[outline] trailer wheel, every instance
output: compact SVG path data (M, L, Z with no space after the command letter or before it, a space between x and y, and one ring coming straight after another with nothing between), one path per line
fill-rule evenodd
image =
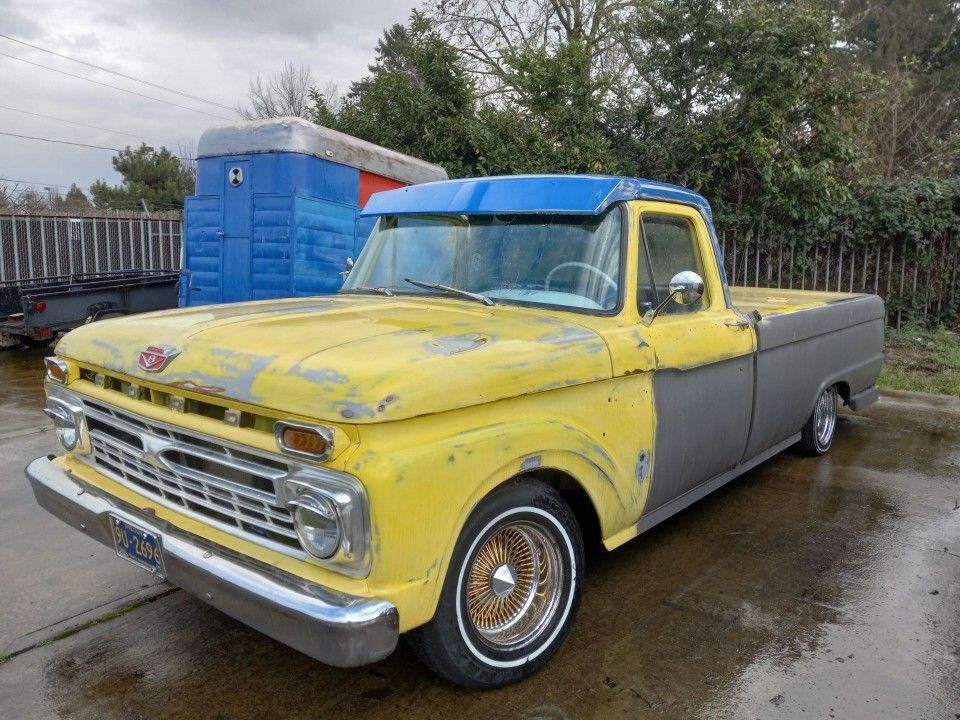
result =
M823 455L830 450L835 433L837 417L838 395L836 386L832 386L825 389L818 400L813 412L801 431L800 449L802 453L811 456Z
M455 685L473 689L494 688L521 680L541 668L558 649L570 629L579 603L583 578L584 550L580 532L572 511L556 491L539 481L524 481L499 489L478 506L466 523L455 548L434 619L408 634L408 641L419 658L433 671Z

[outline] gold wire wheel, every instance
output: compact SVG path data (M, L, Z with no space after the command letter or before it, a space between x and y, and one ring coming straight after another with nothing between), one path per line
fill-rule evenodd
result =
M486 540L476 553L467 577L466 600L468 615L475 630L486 643L498 649L513 649L534 641L549 623L559 603L563 574L560 551L554 539L537 526L525 523L514 523L501 528Z

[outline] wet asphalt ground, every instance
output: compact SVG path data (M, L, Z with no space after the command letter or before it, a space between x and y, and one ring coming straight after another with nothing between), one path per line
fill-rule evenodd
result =
M354 671L328 668L248 629L184 593L152 585L151 577L47 515L34 504L20 469L33 457L55 450L56 442L41 413L40 352L0 352L0 652L23 651L0 665L0 718L458 718L960 718L960 399L905 394L887 395L864 415L841 415L834 449L822 459L780 455L620 549L594 558L588 566L582 607L568 641L544 670L522 684L491 692L469 693L449 688L421 667L403 643L389 659ZM148 601L133 610L44 645L42 640L126 603Z

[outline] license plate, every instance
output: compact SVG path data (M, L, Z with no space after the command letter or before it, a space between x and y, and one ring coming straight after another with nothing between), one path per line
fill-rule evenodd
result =
M118 555L153 573L164 576L164 572L159 538L117 517L111 516L111 522L115 547Z

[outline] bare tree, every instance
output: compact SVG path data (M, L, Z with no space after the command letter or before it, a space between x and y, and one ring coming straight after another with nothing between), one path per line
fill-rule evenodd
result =
M952 132L957 130L958 119L957 104L951 101L957 92L951 82L942 80L940 74L926 76L922 84L905 64L884 72L879 76L866 105L859 131L859 143L866 152L867 170L888 179L902 175L936 171Z
M180 139L177 144L177 155L184 172L188 179L188 186L191 190L195 189L196 183L197 158L196 155L196 143L191 139Z
M585 48L582 71L585 78L617 77L622 84L630 65L623 44L628 39L624 29L626 19L634 12L636 0L437 0L430 10L431 16L451 44L458 49L478 78L480 86L485 95L492 96L510 89L506 80L510 75L509 57L530 49L550 52L562 44L579 43ZM606 90L606 83L600 81L599 90Z
M331 81L326 84L323 89L315 87L310 89L311 103L311 112L308 118L319 125L336 128L338 115L343 105L343 98L336 83Z
M325 107L331 112L335 114L339 112L343 102L343 97L338 85L332 80L325 84L322 90L318 90L316 97L320 98L323 102Z
M0 183L0 209L4 210L9 209L13 209L15 204L15 186L11 186Z
M28 189L19 193L16 200L16 211L27 214L39 214L50 209L51 204L48 196L45 196L33 189Z
M237 112L244 119L249 120L288 116L309 118L311 114L312 101L310 93L313 83L312 73L309 67L304 65L296 66L291 62L287 62L282 69L266 80L259 74L250 83L247 95L250 106L237 105Z
M865 171L887 178L925 174L955 173L950 147L960 135L960 6L955 0L846 0L840 5L845 18L846 47L852 59L865 65L872 72L864 92L864 112L858 127L858 143L865 156Z

